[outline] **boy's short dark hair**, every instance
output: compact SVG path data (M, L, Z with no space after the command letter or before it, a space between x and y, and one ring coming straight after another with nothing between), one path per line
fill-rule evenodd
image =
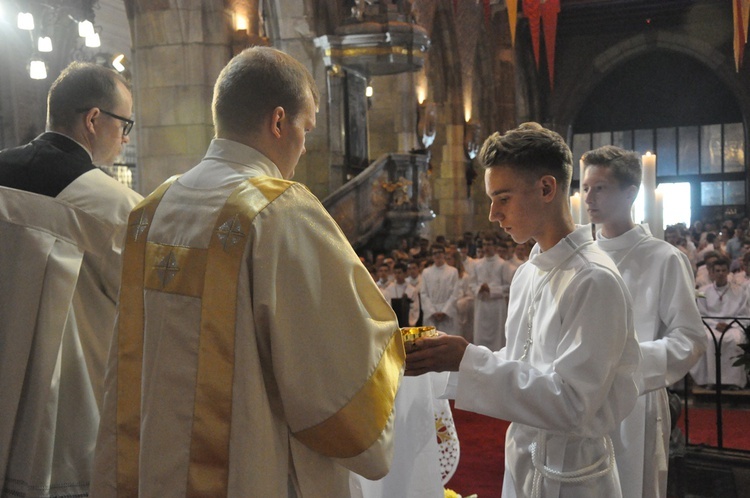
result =
M399 270L403 271L405 274L407 270L407 265L401 262L399 262L395 264L393 268L394 271Z
M632 185L639 189L641 184L642 174L642 167L639 158L635 152L626 150L612 145L607 145L585 153L582 158L585 167L595 166L608 168L623 189Z
M435 251L444 253L445 251L445 247L441 244L436 243L432 245L430 249L430 253L436 252Z
M481 164L486 168L501 166L506 166L536 177L547 175L552 175L563 188L569 189L572 176L572 155L570 149L559 134L543 127L536 122L522 123L520 126L501 135L497 132L491 135L484 143L478 156Z
M730 263L729 259L721 255L709 264L709 269L713 269L717 266L725 266L728 268L730 267Z

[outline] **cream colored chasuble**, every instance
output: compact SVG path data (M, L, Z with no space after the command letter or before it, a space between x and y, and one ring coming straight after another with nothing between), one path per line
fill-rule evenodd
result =
M158 293L174 296L162 302L200 299L200 329L197 340L195 366L194 392L186 392L183 397L193 398L192 419L189 437L179 434L164 447L165 461L188 445L187 469L183 469L182 457L176 458L174 474L187 472L186 496L231 496L233 483L244 479L231 477L233 462L238 459L258 468L257 491L280 495L278 469L289 464L302 496L323 496L317 491L306 491L319 486L321 490L336 480L325 473L346 476L344 469L330 470L334 458L345 466L356 469L355 459L365 456L378 440L389 436L393 420L393 404L403 362L403 348L398 330L379 349L381 354L368 379L350 399L341 400L339 409L326 419L305 428L292 421L287 429L277 412L289 408L278 406L276 380L268 380L265 369L253 378L259 371L258 360L235 356L239 333L252 335L259 317L248 317L248 304L237 300L245 270L258 273L262 269L243 267L253 236L251 227L256 217L295 183L262 176L243 181L232 191L217 216L206 248L187 246L179 243L169 244L152 242L148 236L158 205L174 178L163 185L132 212L125 254L118 337L116 346L116 361L109 365L117 369L116 458L118 496L136 496L145 489L155 489L154 484L141 482L149 471L143 455L162 465L155 457L154 429L144 426L142 417L160 417L140 406L158 393L160 379L145 373L155 367L154 354L169 362L181 362L153 352L162 347L157 338L144 336L144 325L161 312L154 303L161 302ZM247 413L258 433L255 454L239 455L231 452L233 441L247 439L246 431L234 429L232 422L238 423L235 402L258 413ZM237 399L237 382L251 384L247 391L257 393L248 400L247 392ZM238 370L234 360L243 358L254 371ZM150 404L171 410L162 400ZM191 216L176 211L167 216ZM180 495L180 483L170 489ZM342 387L350 387L345 379L340 380ZM164 392L164 397L175 396L173 392ZM184 385L181 378L176 381L181 389ZM252 328L245 331L238 323ZM282 347L300 348L281 343ZM174 404L184 402L179 396ZM301 332L305 323L298 323Z

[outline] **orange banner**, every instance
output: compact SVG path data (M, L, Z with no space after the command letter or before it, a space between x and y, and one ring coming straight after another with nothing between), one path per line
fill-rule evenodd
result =
M515 41L517 20L518 6L518 0L507 0L507 9L508 15L512 46L515 46Z

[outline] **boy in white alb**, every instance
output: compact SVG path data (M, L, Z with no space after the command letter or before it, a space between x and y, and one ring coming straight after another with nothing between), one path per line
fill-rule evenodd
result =
M454 334L458 333L459 329L456 304L457 297L456 292L458 280L458 273L456 268L446 264L444 247L439 244L433 244L431 251L434 263L422 272L421 279L420 296L423 314L424 326L433 326L447 333Z
M496 252L496 240L492 237L486 237L483 241L484 257L474 263L470 287L474 297L474 343L488 348L493 351L500 350L505 344L505 321L507 317L507 298L510 281L504 280L504 267L506 263Z
M635 326L642 354L642 360L636 377L640 393L635 408L612 435L624 496L634 498L666 497L669 444L671 425L666 387L681 379L702 355L706 347L706 340L694 298L692 270L687 256L674 246L651 235L648 225L636 225L631 218L631 209L641 182L642 170L637 154L613 146L605 146L584 154L585 174L582 184L583 198L592 222L598 225L597 243L615 262L632 296Z
M630 295L613 262L594 243L589 225L576 229L570 215L568 192L572 171L572 154L560 135L531 122L501 135L496 133L487 139L479 156L486 168L485 189L491 200L490 221L497 221L519 244L532 238L537 241L528 262L520 266L511 284L505 347L497 352L467 343L463 338L446 335L419 340L407 355L407 375L417 375L430 371L452 371L447 394L456 396L456 407L511 421L506 437L506 463L502 497L523 497L616 498L622 495L610 434L634 407L638 391L632 376L639 363L639 350L634 330Z
M402 263L396 263L393 269L393 273L395 280L382 290L384 296L395 312L398 318L400 327L416 326L419 317L420 303L418 290L406 281L406 265Z

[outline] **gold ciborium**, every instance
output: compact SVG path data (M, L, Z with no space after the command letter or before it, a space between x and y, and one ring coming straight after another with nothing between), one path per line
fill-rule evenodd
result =
M438 335L435 326L423 326L421 327L404 327L400 328L401 333L403 341L405 345L412 343L418 339L428 337L433 337Z

